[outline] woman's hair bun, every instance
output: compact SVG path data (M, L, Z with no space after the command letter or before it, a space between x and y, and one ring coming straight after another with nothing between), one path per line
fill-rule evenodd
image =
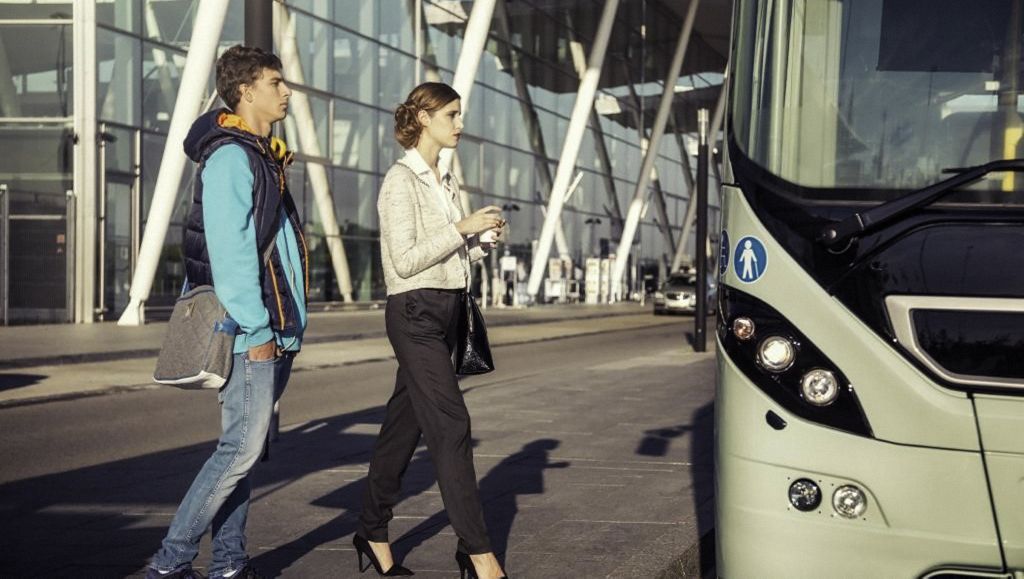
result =
M417 109L415 105L407 102L399 104L395 112L395 138L404 149L408 149L414 147L418 140L421 126L417 116Z

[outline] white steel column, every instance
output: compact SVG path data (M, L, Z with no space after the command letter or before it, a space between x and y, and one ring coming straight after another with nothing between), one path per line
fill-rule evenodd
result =
M499 35L509 46L499 44L499 49L503 52L502 56L507 62L512 71L516 86L516 92L533 151L539 158L535 165L542 187L550 193L553 182L549 166L547 162L548 156L544 138L528 87L528 83L522 70L522 64L517 53L509 48L512 43L507 0L501 0L502 4L498 25ZM555 245L561 259L571 261L571 254L564 232L564 226L559 218L558 225L555 231ZM585 69L585 61L581 58L577 65L578 74L582 74Z
M587 68L581 80L549 199L544 222L531 267L527 290L531 297L536 298L547 267L547 262L567 192L593 105L619 0L606 0L589 58L587 60Z
M74 297L73 301L74 319L76 323L92 323L95 317L96 299L97 218L98 158L98 133L96 121L97 97L96 7L93 0L75 0L73 7L73 43L74 129L76 139L74 149L73 187L75 199Z
M473 85L481 58L486 46L489 31L496 3L496 0L475 0L473 4L472 10L468 19L460 53L455 70L452 87L461 97L462 114L465 118ZM442 149L439 162L441 167L451 166L454 149Z
M695 218L696 208L696 199L694 187L690 187L690 198L687 205L687 210L679 240L676 247L676 252L672 264L670 273L679 270L686 255L686 248L691 228ZM708 135L709 142L714 143L723 123L725 106L727 101L728 69L727 69L717 103ZM685 148L681 154L687 155Z
M656 166L652 170L652 181L657 199L655 204L663 227L659 228L665 238L666 246L673 255L676 251L675 240L671 233L664 192L661 186L659 175ZM635 105L634 117L641 140L642 151L646 154L648 146L648 138L647 131L644 125L642 112L643 102L629 79L629 91ZM670 111L670 123L674 128L675 124L674 119L675 115L674 111ZM630 80L628 65L624 67Z
M118 322L119 325L139 325L144 322L143 303L149 296L187 159L183 149L183 142L192 123L199 113L219 42L229 3L222 0L200 0L196 13L187 58L175 104L139 255L139 259L130 291L130 301Z
M350 271L336 216L326 168L320 163L308 161L306 165L329 253L333 269L343 302L353 301ZM301 84L305 83L296 41L294 23L283 4L274 1L274 23L286 80ZM307 95L301 92L293 91L290 102L302 151L308 155L319 158L323 155L317 135L316 126Z
M690 4L664 84L664 89L653 125L651 134L631 203L628 210L622 236L617 249L610 278L611 287L610 292L614 300L619 300L622 280L627 264L632 244L645 202L647 190L660 142L674 101L675 88L692 32L699 0L690 0Z

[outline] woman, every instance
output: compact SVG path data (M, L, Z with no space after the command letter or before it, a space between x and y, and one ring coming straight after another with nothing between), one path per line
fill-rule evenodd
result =
M457 146L462 128L460 96L449 86L441 83L425 83L415 88L395 112L395 136L407 153L387 171L378 200L384 278L387 285L386 330L399 364L395 389L371 459L360 524L353 541L362 571L362 558L365 554L381 576L412 575L411 571L393 563L388 538L388 523L400 494L401 479L423 433L432 458L446 511L459 541L456 559L463 575L488 579L505 576L491 549L486 529L473 463L469 415L457 381L451 357L463 315L471 262L483 257L491 244L481 242L481 235L505 226L498 207L490 206L464 217L461 209L458 184L446 167L438 167L440 150Z

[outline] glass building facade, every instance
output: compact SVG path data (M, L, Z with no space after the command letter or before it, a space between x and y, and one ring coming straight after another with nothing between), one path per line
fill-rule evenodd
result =
M125 309L200 0L97 0L95 4L95 61L83 64L94 71L96 110L75 110L75 28L92 25L76 16L74 2L0 1L0 232L4 322L113 320ZM303 146L293 114L278 129L298 156L290 169L290 186L304 220L311 254L311 302L341 301L311 183L309 165L325 166L351 278L352 299L363 302L383 299L385 292L380 263L376 199L383 173L403 153L392 137L393 109L420 80L452 82L472 2L441 0L290 0L282 3L293 23L303 82L289 79L292 90L307 95L319 147ZM503 205L511 226L506 248L529 266L579 85L579 66L588 53L601 11L601 1L499 0L469 101L464 103L466 129L457 153L470 206ZM682 18L663 0L622 1L613 30L597 100L575 167L583 176L561 215L569 253L576 265L617 243L643 159L641 126L650 126ZM679 239L690 196L684 177L688 155L696 152L693 131L697 105L714 108L725 62L707 43L695 42L687 58L710 64L687 65L675 88L678 95L696 97L677 106L672 125L660 143L656 165L669 223L660 223L654 207L644 211L632 251L631 281L640 268L664 272L673 255L661 227ZM194 168L185 171L147 306L154 312L169 306L180 291L184 273L181 261L182 224L189 205ZM97 136L95 195L83 197L74 180L75 119L96 125ZM221 50L244 41L244 0L223 0L231 3L219 43ZM75 265L75 242L84 239L96 247L94 272ZM94 311L76 313L73 295L81 284L92 285ZM92 238L81 236L83 198L95 201ZM718 196L712 193L711 231L716 231ZM221 106L213 97L203 106ZM214 94L212 77L205 94Z

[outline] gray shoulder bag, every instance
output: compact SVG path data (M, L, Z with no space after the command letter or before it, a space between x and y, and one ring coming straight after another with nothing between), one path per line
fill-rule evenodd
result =
M212 285L201 285L185 293L176 301L153 375L154 382L188 389L219 388L225 384L232 370L234 344L238 326L219 301Z
M238 323L230 317L216 295L212 285L201 285L181 295L175 303L153 376L155 382L187 389L211 389L223 387L232 371L235 338L239 329ZM267 266L275 244L273 240L264 253L263 266ZM183 288L187 288L187 279Z

